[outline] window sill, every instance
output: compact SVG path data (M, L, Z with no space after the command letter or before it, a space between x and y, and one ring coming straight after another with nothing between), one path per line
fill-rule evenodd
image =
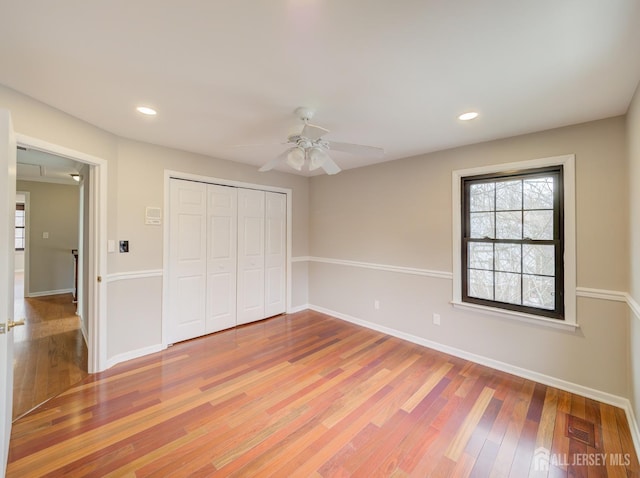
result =
M580 327L577 323L557 320L513 311L500 309L479 305L456 301L450 303L456 308L467 310L473 312L481 312L488 315L511 320L516 320L532 324L553 328L564 330L574 331Z

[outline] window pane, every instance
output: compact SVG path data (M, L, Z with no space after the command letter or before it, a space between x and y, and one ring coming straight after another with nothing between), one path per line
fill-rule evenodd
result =
M553 239L553 210L547 211L525 211L523 221L523 237L526 238L541 240L549 240Z
M23 239L24 237L24 229L15 229L15 238L18 239Z
M476 269L493 270L494 253L493 252L493 244L489 243L480 243L470 242L468 245L468 267Z
M522 213L519 211L515 212L496 212L496 237L499 239L522 239Z
M533 245L525 244L523 247L523 273L552 276L555 276L555 249L553 245Z
M481 183L479 184L472 184L470 187L470 211L474 212L481 211L493 211L495 208L494 196L495 192L495 183Z
M17 211L16 213L15 222L15 226L18 227L23 227L25 226L25 222L24 211Z
M468 295L471 297L493 300L493 272L476 270L468 270Z
M555 307L555 300L554 293L555 279L551 277L546 277L523 275L523 304L529 306L545 309L553 310Z
M492 238L494 237L494 213L470 213L470 238L483 238L487 237Z
M495 270L507 272L521 272L521 244L499 244L495 244Z
M495 277L495 300L508 303L521 304L521 274L496 272Z
M24 249L24 241L23 239L15 238L15 249Z
M523 201L524 209L553 209L553 177L543 177L541 178L525 179L523 186Z
M522 209L522 181L518 180L516 181L504 181L496 183L496 210L518 210Z

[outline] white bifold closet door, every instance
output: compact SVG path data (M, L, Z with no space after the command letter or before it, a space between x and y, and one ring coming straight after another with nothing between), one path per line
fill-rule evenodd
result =
M265 233L264 229L265 219L265 191L245 189L238 189L238 264L237 323L243 324L265 318L264 298L265 294L265 256L264 243Z
M169 282L170 291L169 304L169 319L167 325L168 343L173 343L206 334L206 322L207 242L206 212L207 208L207 184L187 181L170 180Z
M170 184L169 257L167 343L173 343L280 314L286 311L286 194L171 179Z
M210 333L236 326L236 294L237 272L237 206L238 192L237 188L215 185L207 185L208 195L208 206L207 210L208 220L207 230L208 236L207 284L206 333Z
M283 313L286 309L285 299L286 295L286 223L286 194L266 192L265 223L265 317L269 317Z

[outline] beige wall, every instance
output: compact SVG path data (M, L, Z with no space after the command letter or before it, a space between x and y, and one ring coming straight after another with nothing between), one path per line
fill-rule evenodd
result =
M151 145L120 138L40 102L0 85L0 107L10 110L16 132L106 160L108 173L107 237L114 240L129 239L131 252L127 254L107 254L107 276L120 273L158 270L162 268L162 227L144 225L144 207L149 206L163 207L164 168L171 170L231 180L293 189L292 251L294 256L308 256L308 179L295 175L277 172L259 173L255 167ZM162 281L155 277L127 280L112 280L107 285L107 360L159 345L161 341L161 325ZM306 264L295 263L292 274L292 306L297 307L308 304ZM132 336L132 330L145 331Z
M169 170L209 177L292 189L292 256L304 256L308 254L308 178L279 172L259 173L255 167L118 138L117 154L119 166L117 176L117 234L109 239L129 241L130 252L109 254L109 271L128 272L156 270L163 268L163 226L145 225L144 220L146 206L164 208L164 171ZM162 283L152 278L126 281L127 287L118 282L109 284L108 358L114 357L161 343L161 320ZM295 266L292 272L292 307L303 305L308 302L306 287L306 269ZM131 330L141 330L145 332L132 334Z
M347 171L335 176L321 176L310 179L310 256L448 272L452 272L452 220L451 178L452 170L568 154L576 154L577 248L577 286L625 292L628 288L628 190L625 138L625 118L619 117L585 124L449 150ZM452 297L452 280L314 262L310 265L309 286L311 304L488 358L624 397L628 392L627 308L622 302L578 298L578 331L570 332L454 309L449 303ZM442 326L432 325L433 312L442 315ZM374 300L380 300L380 310L374 309Z
M29 228L27 232L29 238L28 249L29 258L28 285L29 294L57 293L73 289L74 285L74 263L71 251L78 248L79 214L79 186L27 181L17 181L17 189L24 192L29 192ZM45 232L49 234L49 239L42 238Z
M630 346L630 375L632 403L636 417L640 420L640 317L639 313L640 305L640 84L636 91L627 116L627 129L629 168L630 210L629 214L630 232L630 295L637 311L630 313L630 329L629 334Z
M162 227L143 225L144 206L163 206L164 169L293 189L293 257L314 256L451 272L451 170L572 153L576 154L578 286L617 291L630 291L637 302L640 298L640 254L636 246L640 233L640 184L640 101L637 95L628 118L616 118L440 152L344 172L335 176L321 176L309 179L282 173L260 174L252 167L123 139L0 85L0 107L10 109L16 132L102 158L108 163L108 239L130 239L130 254L108 254L108 274L162 269ZM309 303L452 347L621 396L630 396L629 377L640 376L640 321L630 321L624 303L578 297L579 330L573 333L461 311L450 306L451 280L304 261L293 263L293 307ZM107 349L109 359L160 344L162 277L110 281L108 287ZM634 381L635 413L639 415L640 386ZM430 322L433 311L442 314L441 327ZM379 311L372 306L375 299L380 301Z

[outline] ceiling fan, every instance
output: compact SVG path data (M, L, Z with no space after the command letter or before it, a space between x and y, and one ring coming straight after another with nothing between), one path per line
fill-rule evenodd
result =
M324 128L308 122L314 117L315 110L305 107L299 107L294 111L304 125L300 133L288 136L286 144L291 145L291 147L262 166L259 171L263 172L271 170L283 161L291 167L299 171L307 164L310 172L321 168L329 175L337 174L341 169L328 154L331 150L377 157L382 157L385 151L381 148L326 140L322 137L330 131Z

